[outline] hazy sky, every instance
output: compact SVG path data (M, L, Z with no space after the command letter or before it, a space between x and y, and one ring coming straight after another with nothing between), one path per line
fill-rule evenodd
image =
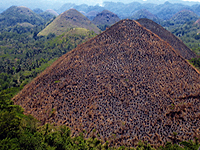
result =
M163 3L168 0L78 0L74 1L70 0L41 0L44 1L58 2L65 3L77 3L79 4L84 3L93 5L98 4L103 4L104 1L108 1L117 2L129 3L135 1L142 2L146 2L150 1L149 2L159 3ZM187 1L196 2L200 2L200 0L179 0L182 1ZM173 0L169 0L167 1L171 1Z
M63 4L68 3L74 3L78 5L81 4L95 5L99 5L102 6L103 2L106 1L118 2L129 3L136 1L142 3L148 3L146 2L153 3L162 4L167 1L168 1L171 3L180 3L184 1L200 2L200 0L0 0L0 11L13 5L20 6L24 6L28 7L32 9L36 8L40 8L44 10L47 9L53 9L55 10L60 8ZM195 3L188 3L187 4L191 5Z

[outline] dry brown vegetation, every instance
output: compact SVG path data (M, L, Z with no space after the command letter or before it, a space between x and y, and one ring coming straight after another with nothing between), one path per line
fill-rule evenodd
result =
M160 25L159 25L151 20L147 19L140 19L138 20L137 20L140 24L150 30L156 34L161 38L167 42L175 49L178 54L179 54L184 58L189 60L189 59L197 57L195 53L191 50L179 39L170 32L165 29Z
M134 145L139 140L147 141L152 144L160 145L173 138L173 133L177 132L177 138L183 140L188 140L196 137L200 138L200 107L200 73L190 65L187 61L177 54L171 46L156 35L139 24L138 22L130 20L122 20L99 35L74 49L61 57L51 66L29 84L13 99L16 104L21 105L24 109L26 114L31 114L43 123L48 122L59 124L65 124L71 127L73 136L74 135L86 129L88 136L92 136L94 128L103 141L109 140L115 142L120 145Z
M44 36L50 34L48 33L53 33L57 35L60 35L67 31L71 28L84 28L93 31L98 34L99 34L100 30L86 17L76 10L74 9L69 9L61 14L50 24L43 30L39 33L38 32L38 36Z

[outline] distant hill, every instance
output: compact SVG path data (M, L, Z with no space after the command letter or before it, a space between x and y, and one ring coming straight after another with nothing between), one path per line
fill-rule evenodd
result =
M93 24L92 24L90 20L79 12L77 10L73 9L70 9L61 14L50 24L43 30L37 35L40 36L44 36L50 34L48 33L53 33L57 35L59 35L65 32L71 28L85 28L89 30L93 30L95 33L99 33L101 31Z
M85 14L85 15L88 19L92 21L97 15L98 13L98 11L91 11Z
M200 4L195 4L197 5L192 5L191 7L195 14L196 13L199 17L200 15Z
M55 11L51 9L47 9L49 10L44 11L49 13L52 14L57 17L59 14Z
M134 14L132 14L134 15L130 17L130 19L134 19L135 20L143 18L146 18L152 20L156 22L159 22L160 19L153 14L147 10L146 9L142 9L138 11Z
M199 16L192 11L188 10L183 10L177 13L171 18L170 17L170 21L174 23L175 24L184 24L190 21L195 21L200 18L199 17Z
M137 20L139 23L156 34L161 38L167 42L175 49L177 53L181 55L182 57L186 59L190 59L196 57L195 53L191 50L179 39L170 32L162 27L162 26L156 23L151 20L147 19L141 19Z
M199 115L200 97L200 73L193 67L182 57L178 55L171 45L143 26L138 22L131 20L122 20L112 26L104 32L84 43L62 56L29 84L13 99L15 104L23 106L25 114L31 114L43 123L50 122L61 125L63 124L69 126L74 136L86 130L87 137L94 137L94 130L104 142L109 140L118 145L128 145L131 147L140 140L158 146L176 138L175 140L189 140L200 134L200 119Z
M32 10L37 14L43 13L44 11L42 9L38 8Z
M44 19L42 18L31 10L29 8L21 6L20 7L14 6L11 7L7 9L7 10L0 14L0 29L7 28L5 27L13 26L19 23L29 23L33 25L41 25L45 23Z
M94 6L90 6L85 4L77 5L73 3L67 3L65 4L56 11L59 13L61 13L71 8L73 8L81 12L81 11L86 13L86 14L92 11L95 11L100 12L106 9L118 15L119 18L122 19L128 18L133 15L137 12L141 10L146 10L148 11L157 17L162 20L169 20L174 15L182 10L186 9L194 12L198 15L200 15L200 8L199 10L200 4L190 5L186 5L190 3L181 3L184 1L173 1L171 0L164 3L155 4L153 1L153 0L148 3L147 4L147 1L140 2L142 1L136 1L129 3L115 2L111 2L107 1L103 2L103 6L96 5Z
M100 12L104 10L104 8L98 5L92 6L90 6L86 4L77 5L73 3L67 3L65 4L60 8L57 10L55 10L59 13L62 13L69 9L73 8L80 12L85 12L86 14L92 11L95 11Z
M115 14L107 10L103 10L102 12L97 14L95 18L94 18L92 22L98 27L102 30L105 30L105 27L108 27L114 24L119 21L120 21L120 18Z
M165 20L169 20L172 17L177 13L180 12L180 11L185 9L189 10L192 8L189 6L178 3L172 4L174 3L165 2L164 4L158 5L154 8L153 14L154 14L161 19Z
M50 9L46 10L46 11L39 14L42 18L48 21L53 18L58 16L59 14L55 11L51 9Z

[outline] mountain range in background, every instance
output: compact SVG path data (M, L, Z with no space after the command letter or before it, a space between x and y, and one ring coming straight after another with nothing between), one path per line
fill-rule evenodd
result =
M65 12L71 8L75 9L79 11L103 31L110 26L118 21L123 18L128 18L136 20L141 18L145 18L150 19L161 25L171 31L175 28L188 22L192 21L194 22L199 19L200 9L200 5L196 5L188 6L190 5L177 4L179 3L174 4L167 2L163 4L157 5L152 3L150 4L134 2L128 4L109 2L104 2L104 8L98 5L94 6L89 6L85 4L80 5L76 5L72 3L67 3L58 10L47 9L46 12L39 8L33 9L33 11L26 7L12 6L2 13L0 15L0 28L11 27L17 24L25 23L26 27L28 22L31 25L40 25L38 24L44 25L44 24L48 25L58 16L61 11L61 16ZM62 25L59 28L55 27L59 24L55 25L50 25L51 27L54 26L54 29L60 30ZM93 31L98 32L97 30L93 28ZM51 29L54 33L56 30ZM70 28L73 26L68 24ZM71 17L75 17L72 15L71 13ZM48 26L45 30L47 30Z
M169 20L174 15L179 12L183 10L188 10L192 11L198 15L200 15L200 4L192 5L192 6L176 3L172 3L166 2L163 4L159 4L159 5L151 3L146 4L146 3L133 2L128 4L111 2L104 2L104 6L103 7L98 5L92 6L90 6L86 4L77 5L73 3L67 3L56 9L53 10L57 12L56 13L60 14L71 8L73 8L77 10L86 16L91 20L93 20L96 14L100 13L104 10L108 10L118 15L120 19L129 18L137 18L138 20L138 16L145 16L145 15L149 16L149 19L157 19L154 17L156 17L163 20ZM43 12L43 10L39 7L32 10L38 14Z
M187 9L192 10L196 13L199 13L199 11L200 10L196 9L196 5L192 5L192 6L180 4L176 3L177 4L166 2L163 4L159 4L159 5L152 3L145 3L133 2L128 4L111 2L104 2L104 3L103 7L98 5L93 6L89 6L85 4L79 5L78 5L71 3L67 3L63 5L63 6L55 10L59 13L61 13L71 8L77 9L77 10L85 13L86 14L92 11L95 11L100 12L106 9L116 14L122 19L129 17L130 17L136 13L138 11L143 9L147 10L151 13L155 15L161 19L166 20L170 18L176 13L184 9Z
M145 3L133 2L128 4L112 2L104 2L104 5L102 6L97 5L93 6L90 6L86 4L77 5L73 3L67 3L65 4L61 7L57 9L54 10L59 13L59 14L71 8L73 8L79 11L85 15L86 16L93 16L90 14L94 14L93 15L101 12L104 10L108 10L116 14L120 19L129 18L131 17L139 11L143 10L147 11L158 18L164 20L169 20L174 15L179 12L183 10L188 10L192 11L198 15L200 14L200 9L198 9L200 6L200 4L192 5L186 5L179 3L174 3L166 2L163 4L147 3L149 4ZM90 20L94 19L94 17L91 17Z
M66 1L64 0L60 0L59 2L55 0L36 0L32 1L22 0L8 0L6 1L1 1L0 9L0 13L1 12L5 10L11 6L13 5L20 6L25 6L32 9L39 8L40 8L43 10L52 9L56 10L60 8L60 7L66 3ZM140 0L125 0L127 1L121 0L116 0L112 2L124 3L128 4L126 3L138 2L143 4L147 4L151 3L159 5L160 4L162 4L166 2L166 0L144 0L146 1ZM85 3L86 4L92 6L98 5L100 6L104 6L105 4L106 3L101 0L92 1L90 0L86 1L78 0L74 3L76 3L76 5L80 5ZM199 2L186 1L180 0L167 0L171 3L179 3L187 5L191 5L190 6L195 4L199 4ZM67 1L68 4L71 1ZM66 11L65 9L63 12Z

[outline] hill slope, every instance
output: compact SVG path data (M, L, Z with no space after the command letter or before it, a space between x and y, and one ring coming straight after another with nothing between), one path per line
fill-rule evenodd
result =
M99 33L100 30L93 24L91 22L89 19L76 10L74 9L70 9L61 14L50 24L43 30L37 35L41 36L48 35L50 33L56 33L54 34L59 35L65 32L71 28L85 28L89 30L93 30L95 33Z
M170 32L165 29L161 26L154 22L148 19L141 19L137 20L139 23L156 34L164 40L168 42L176 51L179 54L184 58L186 59L190 59L196 57L196 54L192 51L179 39Z
M1 12L0 19L0 27L1 29L4 28L11 26L15 26L18 23L25 23L23 22L29 23L33 25L41 25L45 23L45 21L38 15L28 8L27 7L19 6L21 7L13 6L12 6L2 13Z
M71 127L73 135L81 131L86 130L88 136L92 136L94 128L102 140L111 140L119 144L133 145L139 140L147 141L153 144L161 144L173 138L173 133L177 132L177 138L184 139L191 139L195 136L200 134L200 112L199 108L200 102L199 98L200 90L200 73L190 65L186 60L179 56L169 44L158 37L157 35L143 27L138 22L130 20L122 20L101 34L79 46L61 57L51 66L47 69L29 84L13 99L15 103L22 106L26 114L31 114L43 122L52 122L58 124L65 124Z

